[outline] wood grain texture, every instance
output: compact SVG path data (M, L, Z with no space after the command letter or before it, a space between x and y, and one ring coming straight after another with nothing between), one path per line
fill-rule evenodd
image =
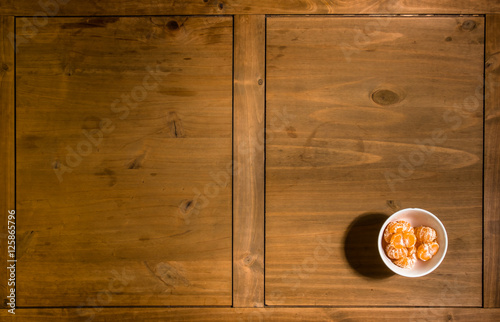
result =
M156 321L160 320L179 321L280 321L286 322L295 321L421 321L462 321L466 322L473 321L497 321L500 317L500 309L448 308L103 308L95 311L89 308L79 309L70 308L62 309L39 309L16 309L16 316L8 315L4 310L0 310L0 317L5 321L49 321L53 322L64 321L108 321L112 320L121 321Z
M232 260L231 230L232 88L232 17L163 17L109 18L54 18L29 41L18 46L17 63L17 149L19 267L18 306L70 306L189 305L231 305L231 284ZM17 34L25 38L27 31L18 25Z
M483 113L482 109L484 21L481 17L388 18L272 17L267 20L267 71L266 112L267 126L266 167L266 305L482 306L482 155ZM382 222L397 209L411 207L424 208L436 214L448 230L449 246L445 260L437 270L425 277L413 279L392 275L381 262L375 242ZM271 120L279 113L285 121L276 125Z
M0 240L1 250L0 259L2 264L7 263L8 235L8 210L15 210L15 192L14 135L14 47L8 38L9 34L13 34L14 30L14 17L0 17L0 186ZM5 266L0 271L0 298L1 302L0 307L5 308L5 302L10 292L11 287L7 285L9 277Z
M246 14L464 14L471 13L475 14L494 13L500 13L500 2L496 0L440 0L436 1L426 0L363 0L355 1L333 0L298 0L291 2L287 0L186 0L182 1L170 0L159 1L155 0L103 0L97 1L53 0L3 0L0 15L24 15L28 16L39 15L90 15L94 16L103 15L202 15L225 14L235 15Z
M234 70L234 161L235 165L233 207L233 246L233 307L262 307L264 303L264 130L264 112L265 96L264 92L265 66L265 16L236 16L234 24L235 61Z
M486 16L485 81L485 98L485 128L484 203L484 307L500 307L500 225L500 130L500 15Z

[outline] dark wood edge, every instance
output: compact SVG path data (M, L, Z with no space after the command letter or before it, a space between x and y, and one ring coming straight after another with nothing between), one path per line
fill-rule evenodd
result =
M9 315L5 310L0 310L1 321L112 321L194 321L287 321L393 321L497 321L500 317L500 309L464 308L45 308L21 309L16 310L16 316Z
M14 46L12 42L14 30L14 17L0 17L0 134L0 222L0 242L1 240L0 255L1 267L0 272L1 308L7 308L6 301L9 301L10 288L14 286L9 286L9 273L7 269L8 231L8 211L15 209L14 196L15 192L14 175L14 134Z
M486 20L485 63L485 135L484 146L485 150L484 167L484 274L483 278L484 284L484 307L500 307L500 15L487 15Z
M0 15L29 16L92 16L115 15L202 15L225 14L231 15L258 14L487 14L500 13L500 3L495 0L439 0L433 1L411 0L372 0L350 1L298 0L291 2L287 0L186 0L181 1L169 0L158 1L152 0L110 0L90 1L68 0L4 0L0 9Z

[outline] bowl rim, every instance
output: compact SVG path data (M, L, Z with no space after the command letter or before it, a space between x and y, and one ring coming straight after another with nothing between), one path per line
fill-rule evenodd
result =
M421 277L429 274L439 267L441 263L444 259L446 255L448 247L448 241L447 232L442 222L437 216L430 212L424 209L420 208L405 208L397 211L387 218L380 229L377 242L378 244L379 255L386 266L392 271L397 274L401 276L412 278ZM415 211L422 212L431 217L436 221L444 233L444 247L440 247L443 252L440 259L428 270L422 273L418 274L406 274L400 270L396 270L396 265L392 263L385 253L385 252L382 246L382 240L385 227L391 222L395 220L393 218L403 212L407 212L408 211ZM388 264L388 260L390 263L391 265Z

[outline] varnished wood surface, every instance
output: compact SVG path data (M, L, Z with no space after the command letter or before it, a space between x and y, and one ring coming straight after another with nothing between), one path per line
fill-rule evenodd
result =
M74 320L74 321L85 321L94 314L98 314L93 317L96 321L118 319L128 321L169 319L168 320L199 320L200 321L212 321L228 320L255 321L255 320L281 320L281 321L330 320L350 319L356 321L370 320L401 320L406 313L407 320L456 320L471 321L471 320L494 321L500 318L500 312L494 309L467 308L468 309L430 308L408 309L391 309L391 308L263 308L263 309L242 309L242 308L218 309L218 308L146 308L147 307L101 308L100 306L103 303L97 300L103 300L106 305L156 305L156 303L161 303L157 305L165 305L164 303L186 303L181 300L174 299L173 302L170 299L178 297L180 293L186 291L186 288L178 285L186 284L182 274L177 269L180 265L163 265L164 261L146 261L144 267L125 261L123 257L118 259L124 264L122 270L119 269L106 272L109 273L101 278L98 277L91 281L92 277L86 280L82 284L86 284L89 291L86 295L80 297L84 300L78 305L91 306L87 308L75 309L76 308L50 309L51 308L25 309L21 308L17 310L17 316L14 318L6 313L6 310L0 310L0 317L26 321L40 320L40 321L61 321ZM230 1L225 2L207 1L206 3L201 1L168 2L163 1L161 3L152 1L136 1L128 3L120 0L120 4L111 1L101 1L98 5L96 2L68 2L66 7L61 5L53 15L130 15L130 14L172 15L173 14L306 14L306 13L329 14L352 14L353 13L369 14L369 13L382 13L382 14L429 13L488 13L488 12L499 12L499 1L374 1L369 0L355 2L296 1L293 5L281 1L266 2L265 3L255 2L254 0L250 6L245 1ZM493 78L487 76L486 93L490 91L494 95L490 96L487 95L485 120L485 231L484 242L485 244L485 257L484 260L484 307L498 307L499 284L498 283L498 152L496 148L498 139L497 113L495 112L496 106L498 106L498 91L496 90L497 72L496 43L498 18L492 16L488 17L486 37L486 75L493 75ZM252 269L249 269L243 267L236 262L236 257L232 257L235 262L233 264L234 273L233 277L234 306L262 306L261 295L264 285L260 278L259 256L246 257L242 263L244 265L251 265ZM13 163L8 163L13 156L8 151L12 151L12 143L14 140L13 134L9 135L13 139L9 141L3 135L6 131L13 133L12 122L12 114L5 114L5 108L12 104L12 96L4 95L5 91L13 91L12 83L5 82L5 76L8 76L7 80L14 76L10 68L5 74L2 68L1 103L0 119L2 126L0 130L2 131L1 143L2 159L0 160L2 175L6 177L8 181L2 182L2 198L0 201L8 204L4 208L13 208L13 190L8 180L13 181ZM255 86L254 81L256 76L260 76L260 69L258 67L261 62L253 54L241 51L240 54L235 56L235 94L239 93L237 81L242 79L245 82L241 84L240 100L235 96L235 107L246 100L257 102L260 94L261 95L260 89L262 86ZM356 222L361 225L353 226L356 229L350 230L356 232L350 236L359 236L359 233L371 232L371 229L384 216L402 207L417 206L417 204L408 204L396 199L387 199L386 206L374 205L373 209L380 212L380 214L372 217L368 216L367 219ZM127 81L120 80L120 82L125 85L110 85L103 89L103 93L111 87L115 98L119 97L123 92L128 93L136 85L141 83L146 62L154 63L148 59L140 58L132 64L134 72L126 71L128 77L130 72L134 80ZM5 14L26 15L47 14L52 17L52 13L38 6L37 1L28 4L28 1L4 1L0 7L0 16ZM370 52L373 48L365 45L366 39L375 38L381 35L376 32L372 33L379 23L357 26L354 37L353 42L348 42L356 46L343 48L355 51L347 51L352 54L367 51ZM33 23L40 23L40 20L34 20L32 17L27 17L28 22L24 18L18 18L18 30L24 31L19 33L23 37L18 39L18 44L22 45L34 41L34 46L39 46L36 39L41 29L43 30L40 26L30 27ZM75 255L67 263L64 263L61 270L79 273L81 271L89 272L89 266L79 267L78 265L73 265L75 257L76 260L85 260L95 255L79 256L77 252L92 247L98 243L93 241L90 242L82 237L81 240L70 245L73 246L79 244L79 248L67 247L68 249L76 250ZM13 29L13 17L0 17L2 41L0 43L2 50L0 53L0 62L13 61L13 52L3 50L11 46L8 36ZM242 198L259 200L258 195L245 195L245 191L259 192L254 188L258 186L259 175L263 165L260 168L258 163L253 164L244 158L239 161L245 163L248 162L254 168L241 176L250 177L257 175L256 178L256 185L243 184L240 189L234 188L234 205L237 205L237 195L239 193ZM249 232L251 231L243 229L245 235L239 236L234 236L234 256L245 249L254 249L253 254L259 254L259 238L260 230L256 230L255 234L252 234L252 240L248 243ZM117 48L112 48L109 53L112 57L115 50L115 58L120 59L118 56L147 56L146 50L155 50L153 48L147 48L147 44L135 53L133 51L137 49L133 45L122 45L131 38L121 37L123 34L118 34L121 44ZM299 287L308 278L319 270L312 266L295 269L302 264L312 264L300 262L292 270L285 272L294 286L298 282ZM186 136L185 120L176 113L166 116L167 129L164 132L169 132L171 136ZM85 20L85 18L67 29L83 29L83 33L88 32L88 29L108 28L106 19L102 20ZM253 23L258 21L259 26L262 18L245 18L236 16L234 19L238 22L251 22L245 26L248 28L241 28L239 34L235 28L235 41L238 41L238 37L242 37L245 29L248 33L258 34L258 29L248 26L255 26ZM258 131L256 129L244 129L244 127L239 126L236 118L238 112L235 111L234 119L235 133L234 133L234 151L237 152L239 145L235 143L239 137L245 142L244 133L254 136ZM68 68L64 70L68 73L67 76L73 76L71 62L81 60L77 53L69 51L75 42L63 41L68 54L67 61L60 63ZM136 272L142 274L145 266L158 279L168 280L168 275L173 274L174 285L159 281L156 283L149 281L144 282L142 278L138 282ZM218 274L228 278L228 282L223 282L224 291L221 291L220 285L213 286L217 288L216 295L210 294L212 300L214 297L223 298L224 304L221 305L230 305L227 296L219 296L224 293L230 297L231 282L228 272ZM227 175L225 173L230 173L230 170L227 170L227 150L223 161L220 162L225 163L226 168L217 167L218 175L210 174L210 180L217 182L226 182ZM461 291L471 292L473 290L473 300L468 303L477 303L477 279L474 272L470 285L463 286L462 284L457 286ZM117 185L113 178L117 173L107 167L94 175L102 177L102 179L109 178L108 185ZM71 300L64 299L62 302L54 297L46 301L44 305L67 305L75 300L78 300L75 294L65 293L64 295L69 294ZM245 123L263 127L258 112L242 119L240 125ZM244 219L258 227L258 217L260 214L253 205L246 209L242 203L239 204L248 213L252 213L255 217ZM262 44L252 37L247 37L248 42L253 42L246 45L240 43L240 46L235 42L235 51L237 47L245 48L245 50L255 51L255 46L261 46ZM68 224L68 221L61 223L59 228L88 230L89 226L79 227L84 220ZM267 298L277 300L271 303L283 306L283 293L279 292L268 291ZM41 242L36 240L36 235L27 235L23 232L20 243L25 245L33 242L34 237L37 245L41 245ZM287 122L296 120L293 113L286 114L289 110L288 104L281 111L278 111L278 117L289 116L285 119ZM127 167L144 167L141 156L132 160L127 161ZM315 240L316 246L328 246L332 240L328 235ZM281 128L281 125L274 126L286 131L289 137L297 136L297 130L291 123L291 127ZM454 297L459 291L457 289L449 288L435 294ZM152 251L160 248L157 245L163 246L165 244L160 240L151 249L148 249L144 257L156 258ZM189 210L193 204L190 198L182 199L180 209ZM93 53L83 52L85 65L90 56L99 52L99 42L91 43L97 45ZM165 55L180 55L179 52L172 53L161 44L155 55L159 55L159 52L165 53ZM139 259L139 247L123 253ZM186 302L202 304L201 297L198 297L196 302L196 296L192 296L192 292ZM115 113L109 113L109 106L105 108L104 105L109 105L109 103L97 102L101 107L97 109L98 111L108 110L108 112L112 117ZM69 273L59 277L70 283L76 279ZM314 251L322 252L322 255L326 255L331 249L326 247L319 249L317 247L313 250L313 257L314 258ZM351 247L350 251L358 252L360 246L363 247L363 242L367 240L361 240L362 242ZM337 255L347 251L338 243L335 244ZM163 29L177 30L175 24L164 23ZM98 275L102 263L99 262L90 270ZM180 218L184 218L183 221L190 218L189 211L181 211ZM20 248L22 255L24 252L33 254L33 249L24 246ZM378 270L376 265L374 267L375 276L384 277L385 272ZM122 249L124 239L112 243L111 247L115 246ZM421 205L423 199L432 197L432 192L428 192L418 201L418 205ZM97 218L99 205L98 204L86 209L96 213ZM98 188L91 197L99 196L106 189ZM197 186L202 193L204 193L204 188L208 181L204 181ZM50 36L45 35L41 42L46 45L48 38L55 38L55 33ZM195 266L200 267L211 267L213 262L210 261ZM276 136L275 133L270 132L270 137L268 136L268 142L271 144ZM364 262L361 260L354 263L363 266L374 258L369 258ZM466 202L457 202L458 204L451 207L453 210L462 207ZM168 295L159 293L173 289L173 286L178 290ZM350 289L339 291L339 296L349 295ZM240 279L245 278L251 281L247 288L241 288L247 284L242 282ZM87 73L85 76L95 80L96 75L100 73ZM172 162L178 163L169 159L158 164L161 167ZM147 295L143 298L139 294L153 290L154 295ZM5 298L5 283L1 282L2 298ZM80 176L80 179L76 180L84 185L86 181L85 176ZM222 123L209 129L210 133L220 128ZM123 131L119 134L124 139L131 135ZM313 158L309 158L310 161L319 156L319 160L322 159L321 153L315 153ZM440 297L437 304L452 303L448 300L444 301ZM175 93L185 92L176 88L169 93L175 95ZM240 62L237 57L240 56L250 60L246 62ZM97 125L96 119L89 119L85 122ZM461 149L458 139L452 149ZM186 39L185 34L182 34L182 37L178 34L174 38L181 41L180 38ZM451 164L455 159L447 158L444 156L446 163ZM219 204L212 207L228 209L227 203L220 207ZM442 51L442 61L446 61L446 50ZM245 72L238 77L236 71L239 68ZM466 87L465 82L458 86L453 87L456 91L458 88ZM68 33L71 37L77 37L80 32ZM60 207L67 207L74 199L71 199ZM106 233L113 229L112 225L106 225ZM468 278L470 276L468 272L458 274L462 280L464 273ZM107 302L109 291L116 291ZM455 41L455 37L452 35L445 37L445 41L449 36L451 39L448 42ZM460 220L454 223L454 227L464 224ZM214 200L209 198L210 205L206 209L211 209ZM466 25L466 29L477 29L473 25ZM55 213L59 216L56 220L61 219L62 210ZM71 234L61 239L75 239ZM256 75L246 74L255 68ZM230 269L231 262L226 261L225 267ZM456 239L457 243L462 246L463 239ZM156 100L149 96L145 104L150 104L149 100ZM181 97L186 97L186 101L191 94L185 93ZM37 186L41 190L46 188L45 184ZM51 282L44 285L44 290L47 287L50 289ZM34 59L31 69L39 62ZM147 127L149 125L146 122L138 127ZM213 304L215 301L206 301L203 304ZM108 34L107 37L112 40L115 35ZM5 272L2 271L0 277L3 281ZM124 166L125 157L118 167ZM164 251L171 253L172 249L167 246L167 250ZM105 71L104 74L108 76L113 73ZM432 96L428 100L436 100L436 96ZM121 92L115 88L122 87L124 90ZM48 206L40 207L47 212ZM115 139L108 147L119 141ZM378 98L384 100L385 96L379 95ZM41 89L37 91L38 94L47 89ZM87 129L92 130L92 126L86 125ZM352 149L354 147L348 144L347 149ZM396 281L391 284L397 286L399 281ZM135 127L128 127L133 133ZM156 141L148 146L158 145ZM431 54L432 59L439 54ZM160 105L163 100L158 100L157 105ZM4 236L4 226L0 236ZM145 243L149 242L145 238L141 241ZM178 240L185 240L184 237L178 237ZM152 35L158 36L157 32L152 32ZM102 63L101 71L106 69ZM132 244L126 240L124 245ZM47 250L50 245L43 244ZM154 108L147 110L148 115ZM26 148L32 144L29 143L23 147ZM147 215L147 218L153 218L153 215ZM178 23L178 26L183 27L183 23ZM163 196L154 195L154 197L162 198ZM452 60L461 59L454 56ZM122 199L123 195L118 196L117 199ZM236 175L241 175L241 172L235 172ZM113 207L108 207L106 211L109 211ZM256 153L255 156L259 158L260 154ZM243 273L239 276L238 269ZM458 55L463 58L466 54ZM143 198L145 193L138 196ZM5 254L0 257L3 261ZM362 277L370 280L369 276ZM462 44L464 48L467 47L463 42ZM2 247L5 239L2 238ZM157 286L162 283L166 286ZM117 62L110 65L116 64L117 65L121 64ZM73 138L77 144L76 136ZM132 153L138 151L134 148ZM49 263L42 263L42 265L48 265ZM114 132L110 137L119 132ZM388 54L388 60L390 60L390 54ZM3 154L3 151L7 151L7 154ZM11 200L12 207L8 203ZM3 213L0 219L6 215ZM2 219L2 225L6 222ZM477 231L477 225L473 227ZM244 244L240 244L240 241L244 241ZM170 236L176 238L175 234ZM126 285L120 283L131 283ZM130 291L129 288L132 287L134 289ZM428 79L421 82L428 82ZM220 221L227 220L227 217ZM228 248L225 242L224 247ZM95 89L97 85L90 89ZM86 94L88 91L84 87ZM57 140L56 136L52 140ZM227 143L222 144L227 147ZM184 159L179 159L181 163ZM87 197L85 194L81 198ZM51 67L50 70L57 68ZM151 224L159 223L156 221ZM162 70L168 73L168 70ZM65 146L61 143L63 149ZM235 177L235 183L238 184ZM39 204L33 206L39 207ZM105 257L107 253L101 256ZM81 291L81 288L75 291ZM136 35L133 31L131 34ZM220 134L224 131L217 132ZM97 60L97 56L93 58ZM86 160L91 157L84 158ZM257 103L256 106L261 106ZM166 172L163 175L167 176ZM477 243L477 240L472 241Z
M15 210L14 193L15 188L14 176L15 172L14 157L14 54L13 47L8 39L8 35L14 32L14 17L0 17L0 221L0 240L1 250L0 259L2 264L6 264L8 253L8 227L13 225L8 225L8 211ZM0 307L4 309L5 305L4 299L10 294L10 287L8 284L9 274L5 265L0 271L0 296L1 300Z
M65 309L18 309L15 317L6 314L4 310L0 310L0 316L6 321L87 321L91 320L96 322L113 320L120 321L245 321L281 321L285 322L294 321L392 321L462 321L466 322L475 321L497 321L500 316L500 309L442 308L103 308L98 311L72 308Z
M500 192L500 69L500 15L486 16L486 30L485 85L485 95L486 99L485 112L485 141L484 208L484 289L484 307L500 307Z
M233 275L233 307L262 307L264 302L264 147L264 111L265 97L264 93L265 65L265 16L236 16L234 24L235 59L234 72L234 177L233 216L234 220L233 239Z
M19 45L17 57L17 141L18 273L18 306L74 306L99 304L109 306L166 305L231 305L232 248L231 244L232 66L232 17L141 17L137 18L54 18L30 41ZM26 31L19 26L17 34L25 37ZM89 147L91 141L101 141Z
M36 0L3 0L0 10L1 15L31 16L36 15L90 15L94 16L103 15L193 15L234 14L238 15L247 14L469 14L500 13L500 2L496 0L438 0L434 1L426 0L366 0L354 1L332 0L328 1L320 0L299 0L291 2L287 0L186 0L182 1L170 0L157 1L153 0L98 0L88 1L66 0L51 0L41 1L42 5Z
M285 127L276 127L268 121L266 155L266 305L470 306L482 306L482 147L483 123L482 103L472 107L476 93L482 99L484 19L479 17L388 18L272 17L267 20L267 120L286 106L288 123ZM396 210L410 207L424 208L436 214L448 230L449 246L445 260L438 269L426 277L412 279L391 275L381 263L376 244L378 231L385 218Z

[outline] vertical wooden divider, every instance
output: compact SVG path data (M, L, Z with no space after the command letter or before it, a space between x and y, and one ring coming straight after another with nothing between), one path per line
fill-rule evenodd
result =
M500 240L500 167L499 163L500 157L500 15L487 15L486 20L485 85L485 136L484 192L484 303L484 307L500 307L500 254L499 250Z
M265 15L236 15L234 23L234 114L233 119L234 125L233 152L234 156L233 181L233 307L264 307L264 147L264 134L265 75Z
M0 212L1 228L0 235L1 253L0 257L2 268L0 271L0 283L1 301L0 308L7 308L6 301L10 288L8 285L7 258L7 248L8 234L7 223L8 211L15 209L14 198L15 189L14 174L14 102L14 46L9 39L9 35L13 36L14 30L14 17L10 16L0 16L0 134Z

